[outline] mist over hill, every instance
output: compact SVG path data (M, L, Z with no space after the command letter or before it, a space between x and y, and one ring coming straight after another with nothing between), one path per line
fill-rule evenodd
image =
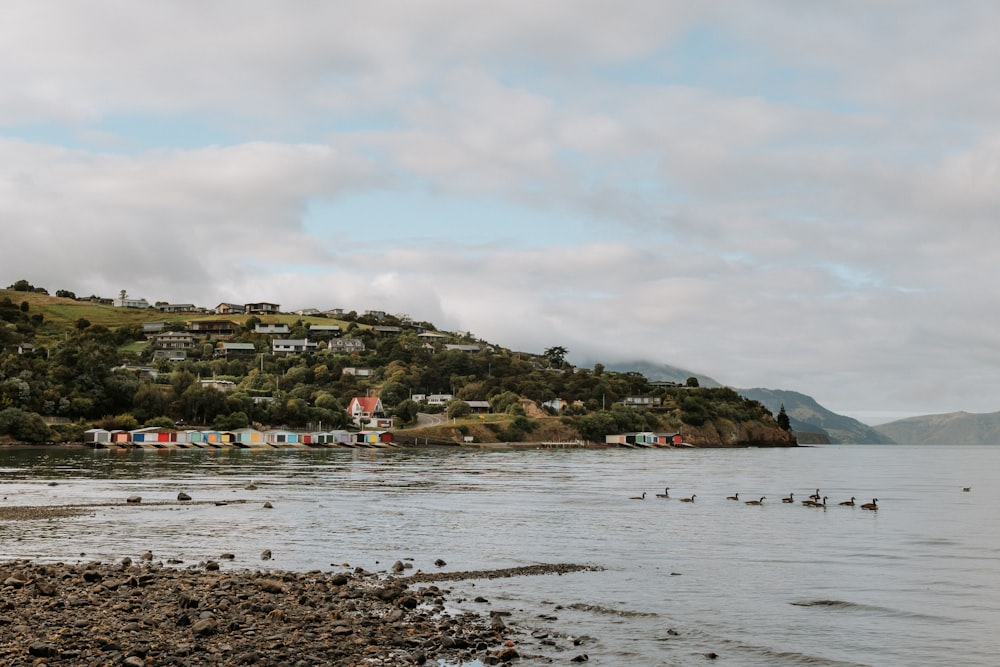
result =
M701 387L720 387L724 385L711 377L678 367L666 364L661 364L645 361L630 362L610 363L604 366L609 370L622 373L631 372L638 372L651 381L658 382L672 382L684 385L689 377L696 377Z
M1000 412L988 413L970 413L962 411L953 413L929 415L912 417L877 426L874 428L885 437L899 443L926 444L1000 444Z

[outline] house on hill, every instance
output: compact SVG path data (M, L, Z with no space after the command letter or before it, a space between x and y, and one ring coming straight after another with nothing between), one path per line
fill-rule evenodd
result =
M255 325L254 333L270 335L288 335L290 332L290 328L288 324L282 323L261 323Z
M218 314L232 315L233 314L242 314L245 310L245 306L241 304L228 303L224 302L217 305L214 310Z
M245 314L258 315L275 315L279 313L280 305L278 304L263 302L251 303L245 305Z
M379 397L376 396L372 397L353 397L350 402L347 408L347 413L358 426L371 425L377 428L386 428L391 427L391 419L386 419L383 407Z

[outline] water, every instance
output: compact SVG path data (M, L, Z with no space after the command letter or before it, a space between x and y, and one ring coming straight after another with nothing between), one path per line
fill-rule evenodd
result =
M577 563L603 566L604 571L447 583L458 609L511 611L507 623L524 631L514 636L522 653L563 663L585 652L591 665L702 665L715 652L714 665L994 665L1000 649L1000 542L995 509L1000 501L992 477L1000 467L1000 447L830 446L799 449L478 451L458 450L187 451L155 452L0 450L0 494L8 505L117 504L130 494L142 495L143 507L96 506L80 517L0 523L0 559L114 560L152 550L157 559L177 558L189 565L232 551L237 559L223 567L386 570L397 560L409 558L415 570L435 571L435 558L447 561L444 571L502 568L539 563ZM818 487L830 500L825 510L780 502L790 491L803 500ZM180 490L207 504L146 506L147 502L174 500ZM861 503L879 498L878 512L835 505L855 495ZM760 508L725 499L737 491L742 501L767 496ZM551 646L530 637L531 632L550 632ZM261 562L262 550L271 549L273 561ZM671 500L655 498L669 484ZM521 664L549 664L542 658L529 658ZM243 489L251 479L259 485L255 492ZM696 493L694 504L677 500ZM628 499L645 491L645 501Z

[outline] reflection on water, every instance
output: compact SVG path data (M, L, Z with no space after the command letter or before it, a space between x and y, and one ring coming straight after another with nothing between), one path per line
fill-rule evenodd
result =
M596 451L336 450L209 451L11 450L0 452L0 491L5 506L92 504L83 516L50 520L0 522L0 558L115 560L151 549L158 560L179 559L187 566L229 552L237 555L226 567L305 569L358 566L378 572L407 557L417 570L436 570L439 557L448 571L501 568L544 562L593 563L604 571L449 583L463 609L512 611L525 655L543 655L564 662L575 656L559 653L541 637L560 637L559 646L573 646L593 664L686 665L716 653L715 665L988 665L1000 651L1000 641L992 631L1000 619L1000 542L992 512L998 501L989 473L1000 463L1000 447L942 447L840 446L788 450ZM831 503L826 509L779 502L792 491L803 500L818 487ZM851 497L880 499L877 513L834 504ZM725 499L737 491L741 498L771 498L758 508ZM143 497L140 507L122 504L129 494ZM181 490L192 496L194 505L174 502ZM673 499L655 498L668 485ZM260 561L264 549L272 550L273 561ZM694 494L696 503L680 503L677 498ZM628 500L646 490L646 501Z

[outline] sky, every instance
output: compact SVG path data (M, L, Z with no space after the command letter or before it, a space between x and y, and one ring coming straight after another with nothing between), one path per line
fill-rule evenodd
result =
M734 387L763 387L807 393L828 409L873 425L917 414L1000 411L1000 220L1000 4L984 2L619 0L400 1L210 0L168 2L5 0L0 30L0 283L22 280L54 290L203 305L265 301L294 309L385 310L530 353L561 345L578 366L642 360L679 366Z

